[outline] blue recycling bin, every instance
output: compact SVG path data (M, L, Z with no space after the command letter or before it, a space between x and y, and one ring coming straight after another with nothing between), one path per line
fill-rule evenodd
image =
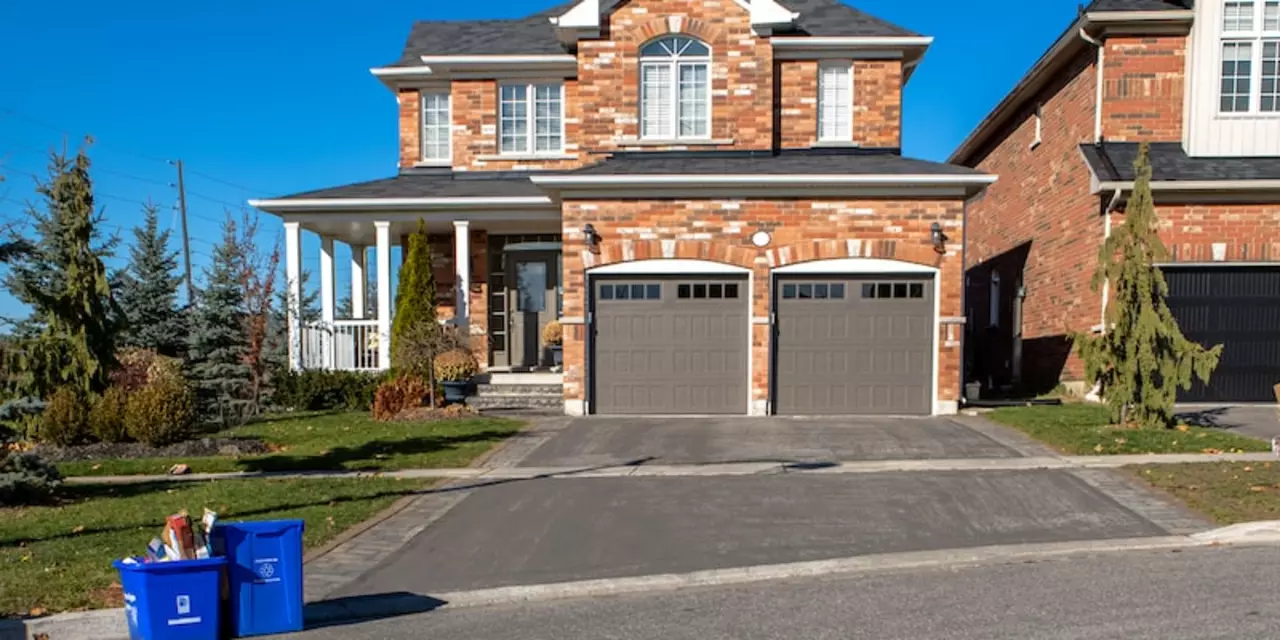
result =
M220 591L222 572L227 563L225 558L206 559L151 563L114 561L113 565L119 572L124 594L126 616L131 640L220 640Z
M219 523L213 528L212 542L215 555L225 556L228 562L229 597L227 613L232 636L243 637L301 631L303 627L303 584L302 537L304 522L300 520Z

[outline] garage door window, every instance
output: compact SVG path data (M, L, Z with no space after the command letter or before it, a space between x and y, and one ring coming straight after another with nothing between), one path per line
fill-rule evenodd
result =
M863 283L861 297L865 299L924 299L924 283L902 283Z
M782 295L783 299L843 300L845 296L845 283L787 283L782 286Z
M646 283L644 284L601 284L600 289L600 300L610 301L615 300L627 300L640 301L661 299L661 285L656 283Z
M739 299L739 285L735 283L679 283L677 287L677 298L682 300L699 299Z

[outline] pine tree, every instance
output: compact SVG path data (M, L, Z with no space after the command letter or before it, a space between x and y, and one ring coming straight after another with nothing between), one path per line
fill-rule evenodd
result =
M409 249L400 269L395 311L392 330L392 364L394 368L412 370L427 363L408 361L404 354L405 349L397 349L397 344L411 339L420 340L424 338L424 333L433 333L438 330L435 302L436 291L432 256L425 222L420 218L416 232L409 237Z
M116 239L103 240L99 228L103 212L95 210L89 158L82 148L73 159L58 153L51 154L48 181L37 185L37 192L43 199L43 210L33 205L27 209L36 237L30 242L13 233L9 243L23 247L20 252L7 256L11 262L5 283L10 292L34 311L19 333L23 336L18 348L17 368L23 372L20 387L29 395L45 397L59 386L70 386L82 393L97 393L108 387L110 371L116 367L115 350L120 328L121 312L113 297L112 280L103 260L112 256Z
M210 267L205 272L205 287L199 292L197 304L192 312L189 348L190 370L205 415L215 416L225 426L234 424L245 414L249 403L248 392L249 368L245 363L247 349L245 300L242 283L244 269L235 222L229 217L225 224L222 242L215 248Z
M1173 408L1178 387L1190 388L1193 376L1207 383L1222 351L1221 345L1209 349L1185 339L1166 303L1168 286L1157 264L1167 259L1167 251L1158 236L1158 223L1150 185L1152 173L1148 145L1143 143L1134 164L1135 178L1134 188L1125 209L1125 223L1117 228L1101 247L1093 283L1094 290L1109 286L1113 289L1112 303L1108 306L1104 331L1100 336L1077 334L1075 340L1090 383L1098 384L1115 422L1146 427L1169 427L1173 425Z
M165 356L179 357L185 349L186 324L183 312L177 304L178 292L183 277L175 274L178 267L177 252L169 250L170 231L159 231L157 207L149 202L144 208L143 224L133 230L134 242L130 250L130 261L123 279L119 299L128 321L123 341L125 345L153 350Z

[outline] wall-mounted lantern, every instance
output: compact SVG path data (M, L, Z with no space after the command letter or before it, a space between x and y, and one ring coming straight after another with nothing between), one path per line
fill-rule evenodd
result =
M930 227L931 235L931 239L935 252L942 254L946 254L946 243L949 239L943 231L939 222L933 222Z

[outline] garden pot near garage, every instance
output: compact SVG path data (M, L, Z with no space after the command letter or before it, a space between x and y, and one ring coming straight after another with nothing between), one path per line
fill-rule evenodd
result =
M555 367L560 367L563 363L563 347L560 345L554 345L549 347L551 358L551 364Z
M467 388L470 382L466 381L444 381L440 384L443 384L445 404L457 404L465 402Z

